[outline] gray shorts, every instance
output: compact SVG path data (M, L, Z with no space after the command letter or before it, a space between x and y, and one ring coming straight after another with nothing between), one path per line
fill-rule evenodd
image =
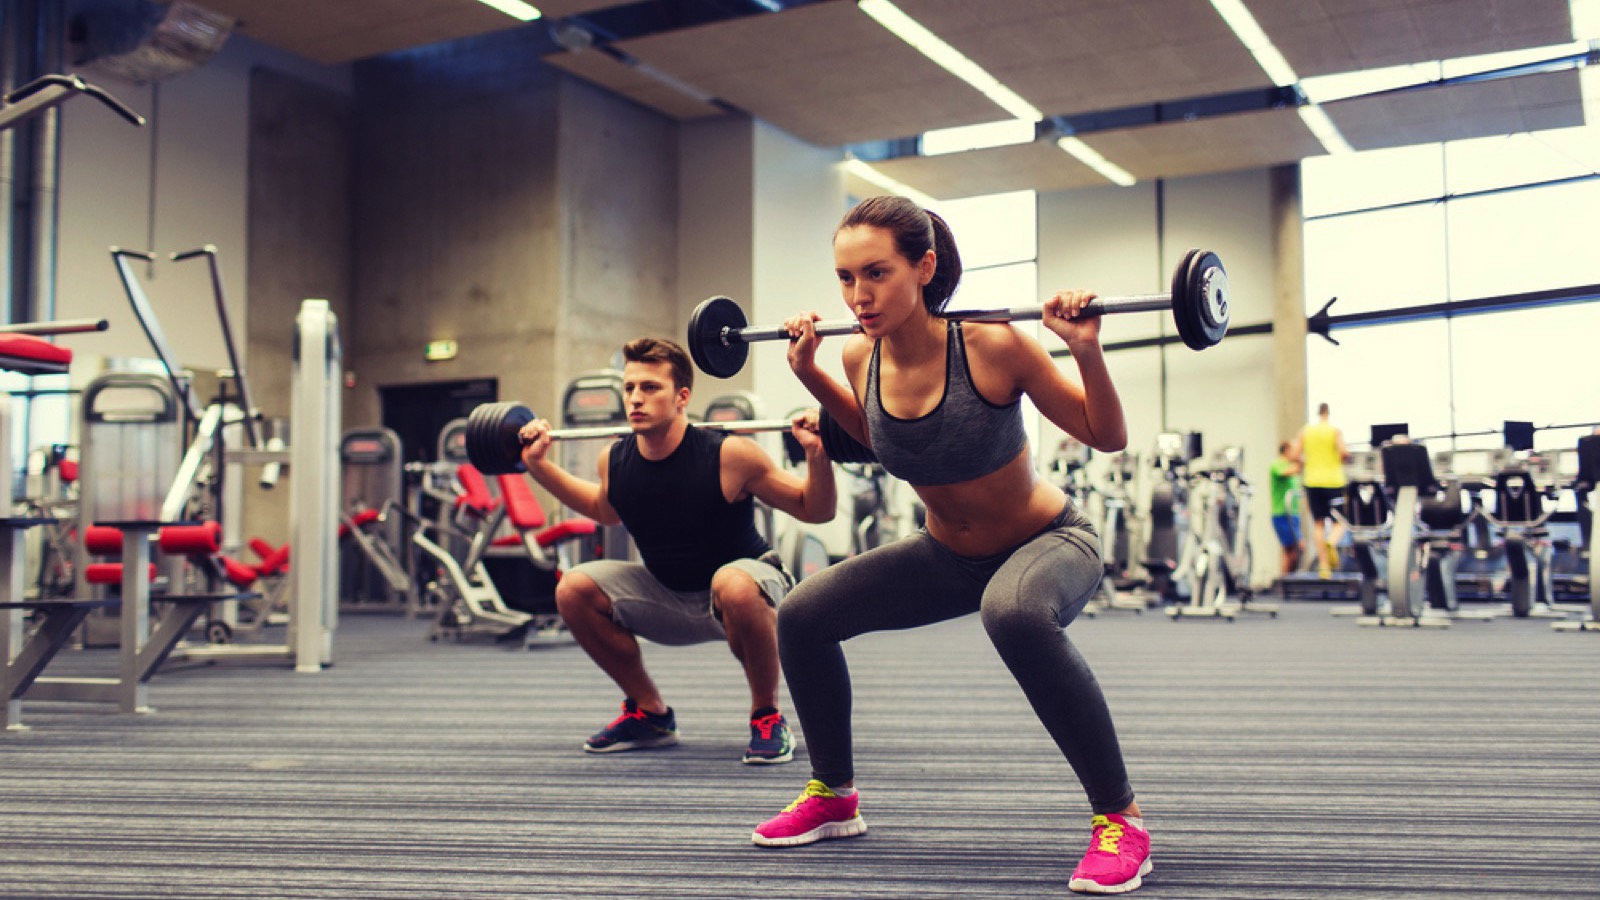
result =
M710 590L682 592L663 586L641 563L616 560L594 560L569 569L566 575L581 574L594 581L612 603L613 621L633 634L663 645L687 645L727 639L723 624L713 612ZM792 586L789 576L778 567L758 559L737 559L723 568L734 568L752 577L770 605L777 607Z

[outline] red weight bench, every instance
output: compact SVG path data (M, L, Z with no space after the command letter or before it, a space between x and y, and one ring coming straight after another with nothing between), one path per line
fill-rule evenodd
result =
M27 600L24 596L25 563L20 533L28 528L59 523L57 519L42 517L0 517L0 643L1 653L0 687L3 691L5 728L21 728L21 701L44 668L68 640L90 610L111 604L107 601L60 599ZM29 376L67 373L73 352L34 334L0 334L0 368ZM0 408L0 470L11 472L10 434L7 411ZM33 628L25 633L26 616L32 616Z
M146 691L151 678L203 614L220 601L258 599L259 593L232 591L152 594L155 567L151 561L152 543L163 554L186 556L215 586L227 579L218 557L221 543L221 526L217 523L166 523L144 520L99 523L85 530L85 547L91 554L120 556L120 563L96 563L85 567L85 580L95 584L118 584L121 598L109 602L120 605L121 635L117 678L37 678L26 696L30 700L116 703L121 712L150 712ZM163 612L152 625L151 605L162 604Z
M493 546L502 547L522 544L535 565L544 570L558 570L558 560L549 550L560 547L574 540L594 536L597 527L595 521L585 518L567 519L546 528L545 514L527 479L519 473L497 475L500 493L510 521L518 535L496 539Z

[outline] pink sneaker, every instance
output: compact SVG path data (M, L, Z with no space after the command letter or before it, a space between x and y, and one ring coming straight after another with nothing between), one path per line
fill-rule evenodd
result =
M857 810L859 795L840 797L820 781L814 779L809 781L801 795L780 814L758 826L752 836L753 843L763 846L790 846L807 844L825 839L857 836L867 832L867 826Z
M1122 893L1134 890L1142 884L1142 877L1153 871L1149 853L1150 841L1147 831L1131 824L1121 815L1095 815L1092 821L1093 831L1088 851L1072 875L1069 886L1072 891L1088 893Z

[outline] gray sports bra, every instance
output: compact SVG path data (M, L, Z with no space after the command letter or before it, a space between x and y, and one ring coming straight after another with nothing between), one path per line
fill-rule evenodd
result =
M896 418L882 408L879 373L881 342L875 342L869 363L864 409L871 446L887 472L913 485L942 485L972 480L996 471L1014 459L1026 445L1020 400L997 406L983 398L972 383L960 320L948 321L945 391L938 405L926 415L913 419Z

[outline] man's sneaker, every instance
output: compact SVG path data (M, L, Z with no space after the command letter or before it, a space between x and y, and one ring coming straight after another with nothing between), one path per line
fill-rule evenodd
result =
M1095 815L1092 821L1093 830L1089 849L1071 877L1069 888L1074 891L1088 893L1122 893L1134 890L1142 884L1142 877L1153 869L1149 854L1150 840L1147 831L1131 824L1121 815Z
M631 698L625 700L622 707L623 713L603 730L590 737L584 745L584 751L592 753L606 753L655 748L676 745L678 741L674 715L670 707L665 714L651 714L639 709L635 701Z
M793 759L794 740L785 718L773 707L765 707L750 719L751 738L742 760L746 765L768 765L788 762Z
M867 826L857 810L859 794L841 798L819 780L811 779L799 797L777 816L759 825L751 836L754 844L771 847L802 845L825 839L857 836L867 832Z

